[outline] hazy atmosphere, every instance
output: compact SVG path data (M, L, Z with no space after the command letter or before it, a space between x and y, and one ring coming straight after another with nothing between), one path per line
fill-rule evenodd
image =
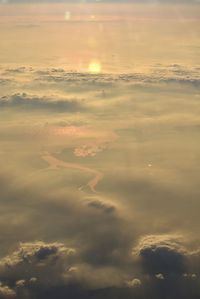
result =
M200 220L200 192L199 188L200 172L200 1L194 1L58 1L15 1L1 0L0 6L0 212L0 299L200 299L200 240L199 236Z

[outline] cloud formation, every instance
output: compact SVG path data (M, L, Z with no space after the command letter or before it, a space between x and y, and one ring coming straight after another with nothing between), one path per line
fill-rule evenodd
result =
M166 236L160 235L162 236L151 235L153 236L148 236L143 238L140 242L134 253L139 255L140 259L145 271L149 274L154 275L160 273L164 275L182 274L187 272L186 255L186 251L179 240L179 236Z
M2 71L1 76L10 81L1 89L0 108L1 123L0 158L1 165L0 186L1 197L0 238L1 243L0 278L0 298L31 299L90 299L114 299L118 298L135 299L151 298L156 299L197 299L200 295L199 281L200 255L198 236L199 216L198 144L199 112L199 80L198 69L177 64L167 65L158 65L142 73L122 74L99 74L75 73L60 69L13 68Z
M83 110L83 107L81 103L76 100L72 99L59 99L44 97L28 95L29 94L24 93L20 94L14 94L10 96L4 96L0 98L0 107L3 108L13 108L30 110L39 109L47 109L52 110L56 112L74 112L78 111Z
M60 243L46 243L42 242L24 243L20 244L19 248L11 254L0 260L0 277L2 284L0 287L0 298L4 299L9 298L26 298L27 294L30 298L46 298L47 294L51 298L58 298L55 296L74 296L77 298L89 298L93 294L95 298L115 298L116 294L130 298L134 297L140 299L147 298L148 294L152 296L154 294L154 298L159 299L166 295L174 299L177 294L182 298L186 299L189 293L192 299L197 297L200 293L199 283L199 273L192 273L191 261L194 257L194 252L187 248L179 237L171 235L150 235L141 239L136 247L134 247L133 254L138 256L140 260L133 260L129 256L129 267L121 268L110 266L98 267L82 260L81 254L77 255L76 250L66 247Z
M32 243L24 243L20 244L19 248L10 255L2 259L0 263L0 273L1 281L7 281L11 283L16 283L18 287L24 285L27 279L31 283L33 283L35 278L39 283L48 284L51 280L51 285L55 285L61 282L63 278L63 274L67 268L70 268L72 258L75 253L75 250L70 248L66 248L63 244L59 243L54 243L46 244L43 242L36 242ZM51 273L51 276L48 274Z
M199 87L200 79L199 75L198 68L194 68L184 67L178 64L173 64L171 65L156 65L150 69L148 73L134 73L126 74L128 73L120 74L98 74L98 75L86 73L72 72L67 72L63 69L49 69L41 71L35 71L40 76L35 79L41 81L47 81L50 83L71 83L75 82L77 83L81 82L85 84L96 84L96 85L100 84L106 86L109 84L123 83L134 84L150 84L169 83L186 84L193 85Z

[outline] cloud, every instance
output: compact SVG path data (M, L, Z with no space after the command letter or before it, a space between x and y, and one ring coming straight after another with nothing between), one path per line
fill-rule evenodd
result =
M46 97L45 96L41 97L37 96L29 95L25 93L18 93L10 96L4 96L0 98L0 107L3 108L18 108L27 110L40 109L47 109L51 110L55 112L76 112L84 109L82 104L78 101L75 99L58 99Z
M9 79L0 78L0 84L1 86L4 85L12 84L12 81Z
M162 280L166 279L165 278L163 274L159 273L155 275L156 278Z
M13 75L19 74L23 74L27 72L27 71L29 72L33 69L30 67L31 68L27 68L23 66L21 67L11 68L5 69L3 73L5 74L3 75L8 74L15 74Z
M142 265L145 271L150 274L158 274L160 273L165 275L170 274L183 274L187 271L187 267L185 257L186 252L184 247L181 244L178 236L156 235L151 235L153 236L148 236L141 239L138 246L133 252L133 254L137 254L141 260Z
M192 278L192 274L196 275L197 272L199 276L200 257L200 253L199 249L195 250L191 250L188 245L184 241L182 236L178 235L167 235L148 235L141 238L138 243L134 248L132 252L133 256L141 266L145 273L147 273L152 276L154 276L158 279L163 280L166 278L176 276L178 275L180 277L186 274L191 273L188 277Z
M142 286L140 285L142 284L140 279L135 278L133 279L132 280L127 282L127 286L133 288L138 287Z
M82 295L86 296L92 290L114 286L116 287L123 284L124 274L120 272L117 268L109 266L98 267L87 264L80 260L75 250L71 248L67 248L61 243L56 242L52 243L45 243L41 241L36 242L21 243L18 248L11 254L1 259L0 264L0 280L4 283L0 288L0 299L13 298L21 299L28 298L46 298L44 292L49 294L49 298L57 298L58 294L62 294L62 296L70 296L70 294L76 294L77 298Z
M187 166L191 172L190 160L197 166L198 154L194 149L195 135L180 137L186 133L185 128L198 121L198 100L196 88L199 84L197 70L183 67L179 65L171 65L166 68L162 66L155 67L149 73L135 74L102 74L98 75L69 73L62 69L40 70L16 69L6 73L7 77L14 75L19 84L8 96L0 98L0 110L4 112L1 122L1 159L2 165L0 181L1 187L1 210L0 227L1 255L9 254L0 261L0 277L2 293L10 293L18 299L60 299L67 298L84 299L93 298L104 299L127 298L144 299L148 298L195 299L199 297L199 278L200 258L198 241L194 241L198 234L198 189L193 184L195 179L186 180L188 172L181 169ZM88 188L78 188L88 182L94 171L101 171L104 176L97 188L98 193L93 196ZM43 113L33 113L47 110L53 112L84 111L86 103L96 106L81 118L81 113L75 116L68 114L43 116ZM80 92L84 89L86 101L79 100L73 95ZM48 167L47 160L56 162L60 161L56 170ZM23 243L12 253L8 254L20 239ZM27 111L32 113L20 116L14 111ZM177 97L171 98L175 82ZM102 86L106 97L96 97L97 93L101 94ZM186 110L190 113L190 118L182 118ZM13 108L11 116L5 108ZM185 150L184 159L179 159ZM185 125L178 129L174 125ZM179 227L180 235L174 231ZM156 125L164 122L165 126ZM20 85L20 80L26 83ZM93 172L86 171L93 168ZM44 241L33 241L39 239Z
M21 243L18 249L11 254L7 256L0 261L0 277L1 281L5 281L11 284L15 283L17 287L25 285L27 280L32 283L34 277L41 285L48 285L49 282L51 285L55 285L60 284L63 280L63 276L65 272L71 265L75 252L75 250L71 248L66 248L63 244L59 243L46 243L39 241L40 242L28 243ZM49 277L49 272L51 274Z
M179 236L171 235L150 235L143 238L139 241L138 245L134 247L133 254L140 258L133 263L129 258L129 267L118 267L116 263L112 265L95 264L87 263L82 259L81 255L78 256L75 250L57 242L51 243L38 242L26 243L21 243L18 249L11 254L1 259L0 266L0 278L3 283L0 287L0 298L4 299L11 298L23 299L26 298L48 298L52 299L69 297L78 299L83 298L114 299L118 296L125 298L130 298L145 299L150 296L156 299L162 299L165 294L173 299L178 297L185 299L191 298L196 299L200 293L198 274L192 273L184 273L174 259L174 255L178 253L189 257L193 256L193 251L189 251L183 243ZM156 273L147 267L148 262L156 269L162 270L162 273ZM144 250L150 250L148 257L149 261L145 260L144 266ZM145 271L148 270L145 274L140 271L137 264L138 261L141 268L145 267ZM176 262L173 268L171 264L172 260ZM152 259L152 251L156 252ZM133 268L131 273L130 268Z
M89 145L91 144L87 145L83 145L80 147L75 148L74 151L74 155L78 157L93 157L97 155L99 153L107 148L109 146L105 143L101 143L103 144L98 145L100 144Z
M68 72L63 69L57 69L35 70L35 74L37 74L36 81L54 83L65 83L72 84L76 82L77 84L82 83L92 85L94 87L99 85L103 87L104 86L115 85L120 83L127 84L136 84L150 85L163 83L166 84L171 83L178 84L191 85L197 87L200 85L200 80L198 68L191 67L187 67L177 64L173 64L171 65L154 65L148 72L116 74L95 74L75 72Z
M115 207L113 204L110 204L101 200L97 199L93 199L95 200L92 200L88 202L88 206L99 210L102 211L107 214L110 214L114 212L116 208Z
M7 286L2 286L1 284L0 289L0 298L3 299L14 299L16 298L16 294L14 290L13 290Z

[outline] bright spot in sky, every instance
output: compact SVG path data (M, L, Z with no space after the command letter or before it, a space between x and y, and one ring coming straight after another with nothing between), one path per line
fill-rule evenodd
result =
M94 61L90 63L89 66L89 72L95 74L97 74L101 72L101 64L98 62Z
M71 16L71 12L70 11L66 11L65 14L65 19L66 21L70 20Z

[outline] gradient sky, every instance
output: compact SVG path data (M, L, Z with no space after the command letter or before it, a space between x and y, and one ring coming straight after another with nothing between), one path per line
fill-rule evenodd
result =
M174 3L174 2L191 4L192 3L199 3L199 1L197 0L158 0L41 0L43 1L35 0L31 0L33 1L27 0L10 0L6 1L1 1L4 3L16 3L21 2L25 3L36 2L41 2L39 3L46 2L50 3L55 2L57 3L62 2L67 2L78 3L76 2L83 3L87 3L94 2L98 3L101 2L105 3L108 2L127 3L156 3L154 4L161 3Z

